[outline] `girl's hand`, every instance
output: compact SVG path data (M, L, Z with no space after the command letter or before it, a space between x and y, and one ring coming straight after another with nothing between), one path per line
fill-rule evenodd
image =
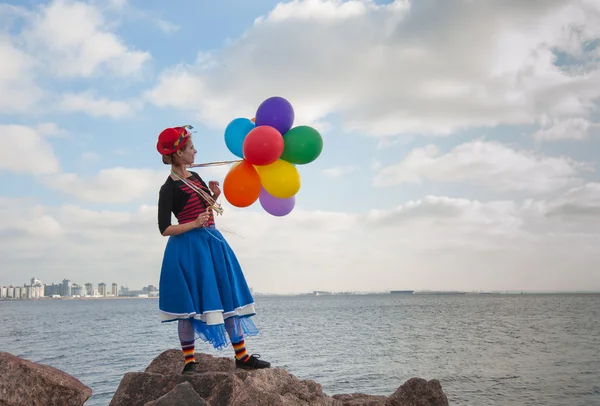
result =
M194 222L194 225L197 227L202 227L205 225L209 218L209 212L208 210L200 214Z
M221 191L219 187L219 182L215 181L210 181L209 184L209 188L213 194L215 199L221 194Z

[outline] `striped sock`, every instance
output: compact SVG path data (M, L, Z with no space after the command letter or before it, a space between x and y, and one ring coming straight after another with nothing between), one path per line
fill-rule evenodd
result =
M236 343L232 343L233 347L235 351L235 355L236 359L241 361L243 362L247 361L250 357L247 353L244 340L240 340L242 341Z
M195 362L194 353L194 341L181 341L181 345L185 360L186 365L191 362Z

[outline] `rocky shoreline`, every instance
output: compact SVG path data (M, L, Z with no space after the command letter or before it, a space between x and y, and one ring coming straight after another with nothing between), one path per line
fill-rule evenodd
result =
M379 396L360 393L329 395L324 394L321 385L311 380L301 380L284 370L277 368L249 371L236 369L232 358L215 357L201 353L196 353L196 360L201 368L200 373L193 375L182 375L183 358L180 350L171 349L159 354L143 372L127 372L123 377L111 401L109 406L159 406L178 405L219 406L274 406L278 405L293 406L309 405L330 406L448 406L448 400L438 380L411 378L389 396ZM5 352L0 352L0 406L37 405L83 406L92 394L92 390L77 379L55 368L25 360Z

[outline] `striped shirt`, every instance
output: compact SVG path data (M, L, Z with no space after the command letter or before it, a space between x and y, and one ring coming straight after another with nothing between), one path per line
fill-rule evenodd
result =
M161 235L171 224L171 213L173 213L177 219L179 224L182 224L195 221L198 216L207 210L208 204L201 196L182 181L173 179L169 176L161 188L159 193L158 210L158 224ZM204 191L213 196L206 184L198 174L190 171L191 175L186 180ZM215 224L213 211L211 210L206 226L211 226Z

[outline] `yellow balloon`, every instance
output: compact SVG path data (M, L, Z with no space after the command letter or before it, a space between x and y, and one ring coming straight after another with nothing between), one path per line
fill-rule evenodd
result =
M299 191L301 184L301 180L300 175L295 166L288 162L283 160L278 160L271 164L263 166L254 166L259 173L262 185L267 192L273 196L279 198L289 198L293 196Z

